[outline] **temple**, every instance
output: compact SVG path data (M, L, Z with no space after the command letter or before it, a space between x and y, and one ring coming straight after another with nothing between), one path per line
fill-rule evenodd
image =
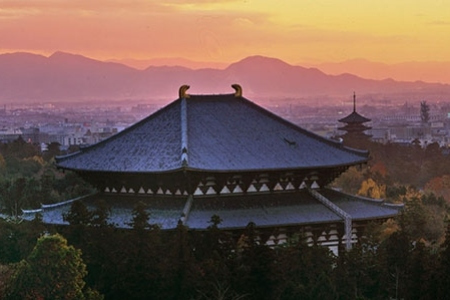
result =
M364 132L372 128L363 124L371 121L371 120L359 114L356 110L356 95L354 92L353 97L353 112L347 116L343 118L338 120L339 122L347 124L346 125L338 128L339 130L346 131L344 135L340 136L343 140L344 144L349 146L358 148L363 147L365 142L369 140L371 136Z
M291 236L297 234L304 236L308 243L326 245L336 252L345 248L349 249L363 233L367 223L374 221L382 221L397 215L400 208L385 203L381 200L363 198L347 195L326 186L349 167L366 164L369 152L349 148L338 142L318 136L285 120L244 98L240 85L233 85L235 93L212 95L187 95L188 86L182 86L179 91L179 98L155 113L110 138L69 155L57 157L57 168L74 171L97 188L98 193L63 203L42 207L40 211L45 223L65 224L62 215L69 211L71 201L82 201L92 210L100 199L111 207L109 221L117 227L129 228L134 205L139 201L146 202L150 216L149 222L167 230L174 229L180 221L190 229L203 230L208 227L212 216L219 216L222 221L218 227L239 234L252 221L269 244L281 243Z

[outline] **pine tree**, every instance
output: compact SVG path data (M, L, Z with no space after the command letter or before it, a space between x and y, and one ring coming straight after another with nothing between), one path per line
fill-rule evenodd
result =
M421 121L425 124L427 124L429 121L429 114L430 108L426 101L422 101L420 104L420 111Z

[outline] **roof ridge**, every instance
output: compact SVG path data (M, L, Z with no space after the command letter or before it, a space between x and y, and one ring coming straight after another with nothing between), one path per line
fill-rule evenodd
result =
M181 119L181 166L186 168L187 166L188 168L188 136L187 132L188 128L187 115L187 109L186 98L182 98L181 101L181 107L180 111Z

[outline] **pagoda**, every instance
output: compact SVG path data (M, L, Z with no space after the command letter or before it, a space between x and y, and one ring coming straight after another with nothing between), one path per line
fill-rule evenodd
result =
M381 200L363 198L347 195L325 186L350 167L366 164L369 152L347 148L338 142L324 138L301 128L266 110L243 97L240 85L233 85L235 92L230 94L200 95L187 94L188 86L182 86L179 91L179 98L163 108L112 137L69 155L57 157L57 168L74 171L98 189L96 194L40 208L44 223L67 224L61 216L70 209L71 201L82 201L90 209L95 209L97 201L101 200L110 206L109 221L117 227L129 228L134 205L139 201L146 202L151 224L157 224L164 230L174 229L180 222L190 229L201 230L208 228L212 216L219 216L222 221L219 227L239 235L251 221L266 238L267 244L277 244L296 234L304 236L308 243L326 245L335 249L350 248L358 239L367 223L373 221L382 221L397 215L399 208L385 203Z
M339 130L346 131L344 135L340 136L343 140L346 145L355 146L359 146L370 138L370 136L364 132L372 128L363 124L372 120L359 114L356 110L356 95L357 94L353 93L353 112L347 116L337 121L347 124L346 125L338 128Z

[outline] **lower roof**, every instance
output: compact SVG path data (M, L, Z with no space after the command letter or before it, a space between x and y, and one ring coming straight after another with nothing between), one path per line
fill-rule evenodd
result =
M194 197L184 224L191 229L205 229L211 225L210 221L213 214L223 219L219 227L223 229L243 229L252 221L257 227L276 227L333 223L342 222L342 218L313 197L308 191L306 189L293 192L285 192L245 195L247 194L224 196L206 196ZM132 196L117 194L96 194L76 200L84 203L89 210L94 210L100 201L107 204L110 208L109 223L121 228L131 228L133 207L141 201L147 204L147 211L150 216L149 224L157 224L163 229L172 229L176 227L186 206L187 197L160 196ZM329 189L317 190L333 203L349 214L354 221L358 221L384 219L396 216L399 211L399 207L388 205L383 202L351 196ZM42 214L43 222L50 224L69 224L63 220L63 215L69 212L72 200L67 202L24 213L24 218L33 219L32 215L38 211Z

